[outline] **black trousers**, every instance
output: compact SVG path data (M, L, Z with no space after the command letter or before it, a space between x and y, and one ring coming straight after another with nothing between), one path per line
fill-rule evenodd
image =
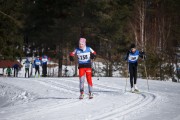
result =
M25 68L25 77L26 79L26 75L27 73L29 78L29 68Z
M129 63L129 67L130 79L130 83L132 89L133 87L133 83L136 84L137 80L137 69L138 63L137 62L135 63Z
M10 71L9 73L8 71L8 77L12 76L11 75Z
M39 66L35 66L35 76L38 71L38 76L40 74L39 70Z
M46 77L47 75L47 64L43 64L42 67L42 71L43 77Z
M18 77L18 69L14 69L14 77Z

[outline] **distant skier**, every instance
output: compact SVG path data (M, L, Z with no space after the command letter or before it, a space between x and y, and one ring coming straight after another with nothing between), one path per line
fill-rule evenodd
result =
M65 77L69 76L67 75L68 71L67 67L66 66L65 69Z
M137 50L135 44L131 44L130 49L127 53L127 54L125 58L125 60L127 60L129 64L130 81L131 88L131 92L139 92L138 88L137 87L137 73L138 61L138 57L140 57L144 59L145 53L142 51ZM133 88L134 86L134 90Z
M77 55L78 59L79 76L80 82L79 87L80 85L80 95L79 99L83 99L84 95L84 88L85 76L86 78L88 83L89 93L89 99L92 99L93 98L92 89L93 85L92 80L92 72L91 63L91 59L94 59L96 56L96 52L92 49L91 48L86 46L86 39L84 38L80 38L79 43L79 48L77 48L72 52L70 54L70 61L74 61L74 55Z
M14 77L18 77L18 72L20 68L20 67L16 62L13 66L14 72Z
M8 77L10 77L12 73L12 71L9 65L7 69L6 68L6 73Z
M40 77L40 73L39 68L41 64L41 60L40 62L39 57L38 55L34 61L35 71L35 78L36 76L37 71L38 73L38 77Z
M45 55L43 55L41 60L42 62L42 76L45 77L47 76L47 67L48 57Z
M29 70L31 62L27 59L29 58L26 58L26 61L22 64L25 64L25 77L26 79L26 74L28 74L28 79L29 77Z

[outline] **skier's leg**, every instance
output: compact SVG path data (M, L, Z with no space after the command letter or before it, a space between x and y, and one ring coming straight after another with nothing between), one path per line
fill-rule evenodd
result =
M137 66L134 66L134 84L138 83L137 82Z
M36 78L37 68L37 67L35 67L35 76Z
M27 68L28 76L29 79L29 68Z
M86 68L86 78L88 83L89 93L93 92L92 91L92 85L93 87L92 79L92 69L90 68Z
M132 73L133 79L132 77L133 83L133 87L134 89L135 79L135 68L133 63L132 68Z
M84 89L85 75L85 68L79 68L79 74L80 84L79 85L81 94L82 93L84 93Z
M139 91L136 84L137 84L137 65L135 65L134 68L134 85L135 91Z
M15 68L15 77L17 77L17 70Z
M129 65L130 78L130 80L131 90L133 87L133 67L131 63Z
M15 67L14 69L14 78L15 76Z
M18 77L18 68L16 71L16 77Z
M45 69L44 67L45 71L44 72L46 78L47 74L47 64L45 64Z
M44 78L44 64L42 64L42 75Z
M38 72L38 77L40 77L40 74L39 65L37 70Z
M25 77L26 79L27 68L25 68Z

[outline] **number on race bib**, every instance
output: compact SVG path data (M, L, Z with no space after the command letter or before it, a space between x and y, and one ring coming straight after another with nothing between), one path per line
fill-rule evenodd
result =
M88 56L86 55L83 55L79 56L80 61L81 60L85 60L88 59Z

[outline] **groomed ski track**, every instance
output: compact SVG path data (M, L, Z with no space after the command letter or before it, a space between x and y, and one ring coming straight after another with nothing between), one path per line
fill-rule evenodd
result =
M14 100L11 98L16 96L7 94L8 91L5 91L8 96L8 103L0 108L0 120L62 120L71 120L69 119L78 120L122 120L129 119L133 116L135 120L136 115L140 115L141 112L146 112L167 100L167 97L159 94L155 92L148 92L144 86L143 91L139 94L132 93L124 91L125 83L125 78L115 78L112 81L111 78L102 78L98 81L94 77L94 98L90 100L88 97L87 83L85 83L85 97L82 101L78 99L79 95L79 82L77 77L75 78L31 78L27 79L21 78L6 78L0 79L0 85L8 88L11 90L16 90L13 92L20 95L16 95L17 98ZM23 92L26 92L25 96L22 101L19 97ZM3 93L3 90L0 92ZM106 79L105 81L102 79Z

